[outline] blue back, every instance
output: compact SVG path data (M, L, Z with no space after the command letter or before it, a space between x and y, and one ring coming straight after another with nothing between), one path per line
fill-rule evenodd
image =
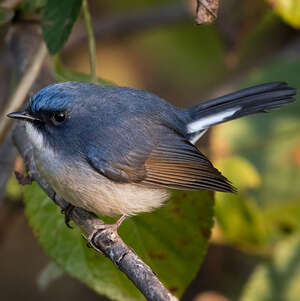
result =
M100 86L86 83L72 82L66 82L48 86L40 91L33 97L28 105L27 109L31 114L39 116L58 111L66 111L70 118L63 124L56 127L46 124L42 130L43 134L48 136L46 140L55 148L59 146L63 142L66 157L73 155L85 156L92 149L101 152L101 156L109 160L115 160L133 150L140 147L152 148L158 138L162 138L167 128L185 135L186 111L180 109L152 94L147 92L129 88L109 86Z

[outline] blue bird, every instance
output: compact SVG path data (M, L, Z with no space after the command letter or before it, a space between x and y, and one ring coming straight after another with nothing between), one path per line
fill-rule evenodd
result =
M296 90L281 82L269 83L253 87L223 96L187 109L181 109L148 92L124 87L102 86L77 82L65 82L47 86L34 95L23 112L11 113L8 117L25 120L27 134L34 147L34 157L38 170L60 196L73 205L101 215L114 216L122 216L116 224L118 227L125 217L153 210L163 205L169 197L168 189L199 190L203 189L226 192L235 192L234 187L230 183L194 145L210 126L248 115L265 112L294 102Z

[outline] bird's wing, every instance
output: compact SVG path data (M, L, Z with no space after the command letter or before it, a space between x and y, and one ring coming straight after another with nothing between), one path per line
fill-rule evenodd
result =
M122 183L137 183L141 185L149 187L178 189L187 190L195 190L204 189L228 192L232 192L235 190L229 182L194 145L191 144L185 137L169 128L151 147L145 143L145 145L138 149L134 149L129 152L118 162L106 162L97 156L97 152L93 151L89 152L88 161L92 167L111 180Z
M177 134L169 135L154 148L145 163L146 176L142 183L158 187L165 187L174 189L193 190L205 189L218 191L233 192L234 189L227 179L223 176L199 150L182 136Z

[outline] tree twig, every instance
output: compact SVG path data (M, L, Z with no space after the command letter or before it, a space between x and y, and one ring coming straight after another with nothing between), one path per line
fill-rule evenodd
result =
M124 243L116 231L110 230L103 230L96 235L94 240L95 246L117 266L134 284L149 301L178 301L163 285L148 265L143 262L133 250ZM14 142L20 154L23 158L28 171L29 176L39 184L49 197L59 206L63 209L67 208L68 203L64 200L56 196L53 190L44 178L42 178L35 166L32 146L27 138L23 124L18 124L15 129L13 135ZM102 226L105 223L95 215L81 208L76 207L72 210L70 218L89 236Z
M88 6L88 4L87 0L83 0L82 5L82 9L86 27L87 32L88 36L89 54L90 66L92 82L97 84L96 67L96 62L97 58L96 51L95 39L93 30L91 22L91 18Z
M20 81L16 90L13 94L0 118L0 146L3 141L12 123L12 119L6 118L6 115L11 112L15 111L19 109L23 103L40 70L42 66L47 53L47 49L43 41L41 43L33 60L33 61L24 75Z

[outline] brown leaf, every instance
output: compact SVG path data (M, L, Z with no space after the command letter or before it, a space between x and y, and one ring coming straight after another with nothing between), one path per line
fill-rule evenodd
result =
M196 22L198 25L203 24L209 24L215 21L217 17L219 4L219 0L197 0L197 11L196 9L197 14L196 18Z

